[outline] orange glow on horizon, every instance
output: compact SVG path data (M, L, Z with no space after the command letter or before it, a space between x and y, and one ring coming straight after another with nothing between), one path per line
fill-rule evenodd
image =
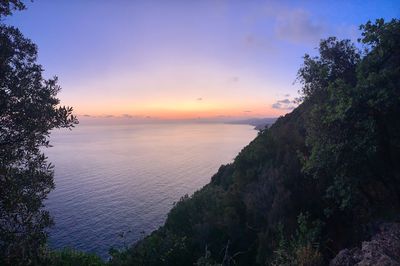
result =
M252 118L278 117L290 111L287 110L280 110L272 108L270 104L242 104L203 102L200 99L195 102L177 102L163 103L157 102L149 104L138 104L130 106L114 104L105 108L99 108L96 106L85 106L85 108L81 108L81 106L76 106L75 111L79 116L129 118L148 118L165 120L182 119L199 119L197 118L207 119Z

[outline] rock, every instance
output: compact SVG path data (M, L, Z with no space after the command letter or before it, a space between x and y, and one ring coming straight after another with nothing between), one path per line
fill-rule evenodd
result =
M334 259L330 262L330 266L348 266L352 265L363 266L370 266L374 265L381 266L400 266L400 223L384 223L379 228L378 233L374 235L370 241L363 242L361 248L345 249L340 251Z
M356 258L354 248L353 250L345 249L339 252L335 258L331 261L330 265L334 265L334 266L338 265L347 266L355 265L358 261L358 258Z

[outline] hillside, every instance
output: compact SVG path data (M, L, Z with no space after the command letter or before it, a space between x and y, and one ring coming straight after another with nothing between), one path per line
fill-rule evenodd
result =
M220 265L326 265L341 249L358 245L362 240L369 239L375 225L383 221L397 220L400 209L400 81L400 24L397 19L387 23L378 20L362 26L363 34L362 43L367 50L361 53L350 41L331 38L321 41L318 57L305 56L303 65L299 71L298 76L302 86L303 103L289 114L280 118L269 128L264 130L246 147L241 151L232 164L222 166L212 178L210 183L190 197L184 196L169 213L165 225L126 251L113 251L112 265Z

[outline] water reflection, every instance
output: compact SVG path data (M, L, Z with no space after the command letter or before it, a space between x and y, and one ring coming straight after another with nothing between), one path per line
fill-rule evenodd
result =
M133 230L126 237L126 242L131 243L139 239L142 232L148 233L157 228L164 222L166 215L172 204L185 194L190 194L209 182L210 178L217 170L221 164L231 162L238 152L255 137L256 131L246 125L208 124L145 124L141 125L80 125L72 131L57 131L52 134L51 141L54 146L45 152L56 167L55 178L56 188L50 195L47 205L55 219L56 225L51 231L50 244L55 248L69 246L86 251L95 252L106 258L110 246L120 247L125 241L118 237L118 233Z

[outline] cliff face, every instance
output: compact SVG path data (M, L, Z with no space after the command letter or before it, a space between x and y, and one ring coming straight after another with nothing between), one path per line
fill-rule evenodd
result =
M391 266L396 266L400 265L400 223L384 223L379 228L378 232L374 235L370 241L363 241L361 247L341 250L337 256L331 261L330 266L353 266L351 265L366 266L380 265Z

